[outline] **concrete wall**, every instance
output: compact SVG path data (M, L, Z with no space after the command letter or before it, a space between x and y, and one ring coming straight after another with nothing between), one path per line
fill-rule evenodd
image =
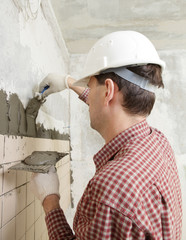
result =
M34 240L48 239L47 231L44 220L44 214L40 202L34 197L29 189L30 173L23 171L18 171L8 170L10 167L19 162L29 155L34 151L46 151L69 152L69 95L67 90L62 94L55 94L49 97L45 103L41 106L33 98L34 92L38 90L38 83L50 72L57 72L61 74L67 73L68 69L68 53L57 25L49 1L43 0L41 5L37 3L41 1L30 1L31 5L26 7L26 1L2 0L0 3L0 43L1 47L0 52L0 70L1 74L0 81L0 154L0 239L7 240ZM65 211L70 203L70 159L69 155L57 162L57 168L60 180L61 204ZM37 133L30 137L34 131ZM30 105L31 98L34 102Z
M110 32L121 30L136 30L141 32L151 39L158 49L162 50L167 49L179 49L186 48L186 44L185 40L186 34L186 27L185 29L186 21L186 0L133 0L129 1L125 0L101 0L97 1L89 0L80 0L76 1L62 0L53 0L52 2L60 25L68 48L71 53L86 53L88 50L97 39Z

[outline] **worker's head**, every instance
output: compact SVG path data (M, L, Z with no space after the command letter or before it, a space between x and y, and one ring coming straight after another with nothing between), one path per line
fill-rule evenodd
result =
M164 87L163 80L162 82L161 68L159 65L153 64L146 64L148 65L144 65L132 67L128 67L129 73L131 72L135 74L134 76L139 76L143 77L142 80L145 79L149 79L147 80L149 84L153 86L152 87L150 86L149 90L143 88L125 79L118 75L114 72L110 71L95 76L97 80L100 85L104 85L106 79L112 79L112 81L116 83L118 87L118 89L122 94L123 99L121 105L122 103L123 108L128 114L132 115L137 114L145 117L149 115L153 107L155 100L155 95L153 91L153 87L155 88Z
M81 77L79 81L77 81L76 85L86 86L91 76L94 76L107 71L108 69L112 69L116 74L121 73L120 68L118 73L118 68L139 66L144 65L150 64L154 64L159 65L162 70L165 68L165 64L159 57L157 52L155 48L148 38L138 32L132 31L120 31L118 32L114 32L107 35L102 38L96 42L90 50L87 56L86 62ZM139 84L135 81L136 84L141 85ZM130 80L132 78L129 76Z
M133 31L120 31L109 34L97 41L93 47L89 51L82 76L80 80L76 82L76 85L83 86L91 85L91 90L97 84L102 87L98 90L100 91L104 89L103 86L108 86L113 83L115 87L113 91L117 90L122 98L121 103L122 107L128 114L135 115L145 116L149 115L154 104L155 99L154 88L163 87L163 84L161 74L166 64L160 59L156 50L152 43L143 34ZM94 116L96 116L95 120L99 120L101 116L101 110L99 113L99 103L101 92L94 92L96 94L90 93L89 103L93 104L92 94L94 96L94 100L98 110ZM91 110L92 112L93 106Z

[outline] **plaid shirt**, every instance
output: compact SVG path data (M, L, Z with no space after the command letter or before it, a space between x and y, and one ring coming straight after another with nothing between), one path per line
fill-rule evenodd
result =
M94 157L96 168L95 176L90 180L78 205L74 221L74 235L67 222L62 209L56 209L47 214L46 219L50 240L64 239L97 240L107 240L111 239L115 240L134 239L154 239L181 240L182 214L182 208L180 184L175 160L173 152L165 136L159 131L149 127L146 120L122 132L102 148Z

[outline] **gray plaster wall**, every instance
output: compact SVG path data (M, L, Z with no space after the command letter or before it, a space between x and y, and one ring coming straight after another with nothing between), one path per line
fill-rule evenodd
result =
M55 17L52 13L49 2L45 0L42 1L43 5L37 4L33 5L38 8L37 14L34 18L29 11L29 6L26 8L22 1L17 1L20 5L16 5L14 0L2 0L0 3L0 15L1 19L0 24L0 43L1 47L0 52L1 56L0 61L0 97L1 101L0 106L1 114L0 119L1 121L0 134L16 135L37 137L37 136L60 139L62 135L66 136L69 132L69 95L67 90L62 95L59 93L50 96L42 106L33 98L35 93L38 89L40 81L50 72L57 72L60 74L66 74L68 71L68 53L65 46L56 41L57 37L53 30L59 26L52 23L55 22ZM58 105L53 103L58 101ZM31 2L34 4L35 1L29 1Z
M186 35L186 0L130 0L132 1L124 0L79 0L75 1L71 0L53 0L52 3L65 40L68 48L71 53L86 53L87 51L97 39L110 32L121 30L137 30L149 37L159 50L172 49L181 49L186 48L186 43L185 39Z

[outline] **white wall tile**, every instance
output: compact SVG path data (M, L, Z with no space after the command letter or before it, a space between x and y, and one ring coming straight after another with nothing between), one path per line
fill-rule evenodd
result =
M0 135L0 164L4 163L3 162L4 148L4 136L2 135Z
M27 182L29 182L31 180L32 172L27 172L26 174Z
M42 224L42 220L41 216L40 216L35 223L35 240L40 240L43 233L43 230L41 226Z
M41 240L48 240L49 238L48 237L48 233L46 232L44 232L41 237Z
M2 239L5 240L16 240L16 236L15 225L15 218L13 218L13 219L4 226L3 225L2 232Z
M15 164L13 163L14 164L10 163L8 164L3 165L4 172L3 179L3 193L6 193L16 188L16 171L8 170L8 168L9 168L13 165Z
M14 218L16 211L16 190L12 190L14 191L11 191L3 195L3 205L2 209L3 207L2 214L3 212L2 219L2 224L3 226L7 223L13 218Z
M63 210L65 211L70 205L71 197L70 193L70 189L66 188L61 194L60 204Z
M60 179L61 178L64 177L66 174L70 172L70 162L66 162L68 163L61 165L58 169L57 167L57 171Z
M26 233L26 240L34 240L34 229L35 231L34 224Z
M18 161L23 160L27 155L28 157L28 153L27 151L25 138L10 136L5 136L5 150L4 163L6 163Z
M23 211L19 213L16 217L16 240L20 240L24 235L26 230L26 210L23 210Z
M29 183L27 183L26 186L26 195L27 193L26 201L26 205L29 205L34 201L35 197L31 191L30 188Z
M27 172L25 171L16 171L16 187L18 187L26 183L27 181Z
M2 197L0 197L0 229L2 226Z
M3 168L0 168L0 195L2 195L3 191Z
M36 199L29 188L29 182L32 173L21 171L9 171L8 168L17 163L15 161L21 160L36 150L41 151L56 151L61 152L69 150L69 141L42 139L27 138L0 136L0 144L2 144L0 152L0 161L2 160L3 169L0 169L0 227L2 234L2 239L5 240L48 240L48 235L45 220L45 215L40 201ZM61 190L65 200L63 198L63 206L66 208L70 201L70 163L69 156L64 157L66 158L61 159L58 165L60 176L62 183ZM5 148L3 151L3 145L5 141ZM5 152L5 158L2 157Z
M25 235L19 240L26 240L26 235Z
M40 216L41 215L43 210L42 211L42 206L40 201L37 199L35 201L35 221L37 221Z
M32 203L28 206L27 205L26 212L26 230L28 231L34 223L35 218L34 217L34 209L35 207L34 202Z
M16 214L17 214L23 210L26 206L26 185L24 185L16 189Z

